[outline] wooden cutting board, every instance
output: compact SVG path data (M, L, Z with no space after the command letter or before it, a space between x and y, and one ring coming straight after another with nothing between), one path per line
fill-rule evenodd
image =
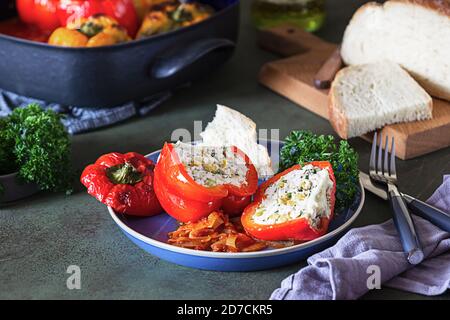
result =
M296 27L288 26L283 26L261 32L259 38L259 44L262 48L281 55L287 58L265 64L260 71L259 78L260 83L281 95L324 118L328 118L327 110L328 102L328 89L316 89L314 85L314 76L324 63L336 49L337 45L325 41ZM429 120L395 124L384 127L381 131L383 136L387 135L395 137L397 158L410 159L422 155L450 146L450 103L439 99L433 99L433 119ZM371 142L372 134L361 137Z

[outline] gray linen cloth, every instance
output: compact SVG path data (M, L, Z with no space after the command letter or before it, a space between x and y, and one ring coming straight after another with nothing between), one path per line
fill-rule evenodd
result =
M0 89L0 117L4 117L10 114L13 109L26 106L31 103L38 103L43 109L50 109L56 112L64 115L62 122L70 134L75 134L107 126L112 125L125 120L134 116L144 116L171 97L171 92L165 92L153 95L140 102L131 102L121 105L109 108L89 108L73 106L68 106L55 103L51 103L36 99L22 96L5 90Z

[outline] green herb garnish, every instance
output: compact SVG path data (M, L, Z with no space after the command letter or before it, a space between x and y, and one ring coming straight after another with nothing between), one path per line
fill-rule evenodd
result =
M8 118L0 118L0 175L11 173L17 171L18 168L15 159L14 154L11 152L14 148L14 134L9 128L8 124L9 124Z
M84 34L88 37L92 37L96 35L102 31L103 30L103 26L97 23L90 21L89 22L83 23L79 29L77 30L80 32Z
M70 142L68 134L60 121L61 116L50 110L45 111L36 104L30 104L28 107L15 109L10 116L1 120L0 131L0 169L2 174L19 171L19 176L26 182L34 182L43 190L62 191L71 192L71 184L73 176L70 158Z
M313 161L329 161L332 165L336 181L336 213L352 204L357 191L357 186L359 178L358 163L358 155L354 149L345 140L341 140L337 146L333 136L329 135L317 135L311 132L302 130L300 131L292 131L289 136L285 139L285 143L281 150L280 163L280 171L284 170L296 164L302 164Z

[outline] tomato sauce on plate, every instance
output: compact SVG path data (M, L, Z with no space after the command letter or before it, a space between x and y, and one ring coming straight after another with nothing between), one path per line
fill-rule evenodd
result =
M47 42L49 34L41 31L37 27L23 23L20 19L16 18L12 18L0 22L0 34L3 34L33 41L43 42Z

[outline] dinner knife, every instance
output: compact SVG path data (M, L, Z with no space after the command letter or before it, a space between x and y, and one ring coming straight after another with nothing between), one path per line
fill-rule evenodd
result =
M433 206L404 193L401 194L406 203L413 213L429 221L440 228L445 231L450 232L450 214L443 211ZM375 185L368 174L360 171L360 179L365 189L385 200L388 200L388 196L387 191L383 187Z

